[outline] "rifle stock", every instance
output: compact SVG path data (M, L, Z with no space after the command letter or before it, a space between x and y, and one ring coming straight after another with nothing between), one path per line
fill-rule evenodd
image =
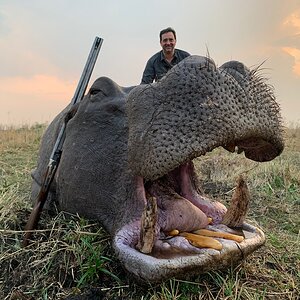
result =
M65 139L66 122L63 123L58 135L50 157L40 190L36 198L36 202L27 222L25 228L25 233L22 245L25 247L28 245L29 241L34 230L37 226L44 205L47 199L51 184L54 178L61 157L63 144ZM82 99L84 95L99 53L103 40L102 38L96 37L93 44L91 49L85 66L70 105L73 106Z

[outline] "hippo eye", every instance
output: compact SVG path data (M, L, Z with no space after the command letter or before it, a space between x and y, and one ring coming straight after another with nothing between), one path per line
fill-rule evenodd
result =
M90 95L95 95L101 91L96 89L91 89L90 91Z
M106 94L100 89L95 88L91 88L90 92L88 93L92 96L94 96L100 93L102 93L102 95L106 96Z

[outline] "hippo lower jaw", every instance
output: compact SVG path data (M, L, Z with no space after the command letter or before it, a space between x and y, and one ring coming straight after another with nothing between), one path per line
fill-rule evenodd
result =
M205 248L201 249L195 248L193 253L185 254L183 249L182 254L178 253L174 258L159 258L141 253L132 246L132 242L136 240L136 236L139 230L138 223L133 223L122 228L116 235L113 242L115 250L119 259L126 269L138 280L150 282L159 282L166 279L174 277L179 278L187 278L191 276L207 272L232 266L237 264L246 257L264 244L265 240L264 234L260 229L245 223L242 228L247 237L243 242L239 243L227 240L222 240L223 249L221 251Z
M265 237L262 231L244 222L241 228L245 238L241 243L225 239L217 239L222 245L221 251L208 248L199 248L192 245L182 236L170 237L168 233L175 228L180 232L191 232L201 228L205 228L217 231L236 233L232 229L221 223L227 210L220 202L213 202L201 195L197 187L193 163L189 162L182 165L156 181L144 183L142 178L138 177L138 195L147 205L146 194L155 197L157 204L157 212L152 230L154 232L153 243L150 247L149 254L145 254L140 251L141 237L143 220L137 220L122 227L116 234L113 241L113 245L120 260L128 271L141 280L152 282L157 282L174 276L187 278L187 274L192 275L202 273L236 264L265 243ZM208 224L212 218L212 225Z

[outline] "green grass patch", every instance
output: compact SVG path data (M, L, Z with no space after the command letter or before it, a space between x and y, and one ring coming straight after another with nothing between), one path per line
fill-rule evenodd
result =
M262 228L266 235L266 245L255 252L238 266L232 269L209 273L186 280L171 279L156 285L138 285L123 269L114 255L108 235L98 223L89 221L74 215L60 213L52 216L43 213L38 230L33 237L33 241L28 248L21 248L24 227L33 206L29 203L31 178L30 173L35 166L41 136L46 125L37 125L31 127L0 129L0 299L62 299L84 293L87 297L98 299L141 299L145 300L190 299L226 300L231 299L298 299L300 291L300 127L287 129L286 137L287 145L281 156L270 162L261 164L247 160L242 155L230 154L221 149L216 149L212 152L194 161L201 182L206 193L227 204L233 192L236 178L240 174L246 176L251 196L250 212L248 216L249 222Z

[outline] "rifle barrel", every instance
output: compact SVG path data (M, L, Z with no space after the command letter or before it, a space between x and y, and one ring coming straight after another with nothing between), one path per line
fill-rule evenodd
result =
M73 97L71 102L71 106L75 105L75 104L83 98L95 64L101 47L103 42L103 38L96 37L93 44L91 49L86 63L82 73L76 89ZM60 151L64 142L65 137L64 136L66 124L64 123L63 123L59 133L57 139L50 157L50 161L56 158L57 152Z
M91 49L85 66L82 73L81 77L79 81L75 92L71 103L73 105L75 104L82 99L84 95L89 81L96 61L101 47L103 42L103 38L96 37L93 44Z
M63 144L65 139L65 134L66 124L67 123L63 122L58 135L51 154L39 193L38 194L35 205L32 211L25 227L25 233L23 241L23 247L27 246L33 230L35 229L37 225L44 205L47 199L51 184L55 175L60 159L62 151ZM82 99L85 93L101 47L103 42L103 38L96 37L93 44L91 49L86 63L82 73L73 97L71 102L71 106L75 105L78 102Z

